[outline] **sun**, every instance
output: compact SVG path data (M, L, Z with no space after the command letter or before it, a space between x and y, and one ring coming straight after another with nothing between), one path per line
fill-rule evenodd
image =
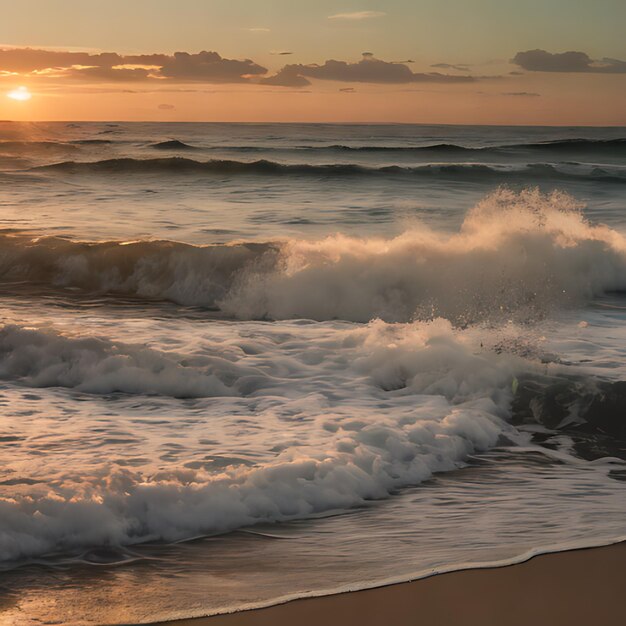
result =
M31 99L33 95L29 91L27 87L21 86L11 91L6 96L17 101L27 101Z

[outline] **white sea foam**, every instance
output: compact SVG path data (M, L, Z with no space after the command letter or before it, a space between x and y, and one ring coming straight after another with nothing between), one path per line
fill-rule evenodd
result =
M590 225L583 217L576 202L566 194L556 193L546 196L535 190L518 193L501 190L479 203L467 216L459 233L449 235L423 228L411 230L393 239L359 239L336 235L320 241L289 241L282 249L280 270L269 272L250 272L220 301L223 309L242 319L264 316L276 319L306 317L321 320L337 318L364 322L377 316L392 322L436 315L463 322L507 318L526 319L544 316L556 307L579 304L605 291L626 289L626 238L606 227Z
M264 371L267 388L260 384L249 401L250 418L264 425L248 437L255 446L273 450L255 462L187 467L176 463L140 469L122 468L67 450L68 457L77 456L76 469L48 458L39 477L32 457L30 481L16 482L0 501L0 556L4 561L94 545L126 545L153 539L178 540L205 533L219 533L250 524L306 517L333 510L343 510L386 497L399 488L419 483L437 472L458 468L471 454L493 447L504 432L515 433L507 423L511 376L521 368L533 367L528 361L480 348L481 335L478 330L457 331L444 319L429 323L387 324L379 320L366 326L309 326L316 348L302 350L308 327L296 325L274 331L274 352L253 354L254 339L245 339L248 352L232 362L232 343L214 356L210 370L195 354L188 357L192 364L182 368L172 355L103 340L64 337L57 334L9 327L3 330L0 375L35 386L62 385L100 394L114 390L182 395L191 389L213 395L237 390L237 371L243 379L252 371ZM233 419L210 404L203 428L209 438ZM218 363L225 364L232 387L225 388ZM18 462L15 468L23 474L25 465Z
M23 384L34 387L65 387L88 393L105 394L120 392L131 394L157 394L178 397L196 397L236 395L237 391L223 383L219 376L231 379L243 379L252 372L240 369L233 375L234 366L224 359L219 357L196 359L194 366L186 365L181 358L137 345L127 345L101 338L87 337L66 337L51 331L42 331L11 326L6 326L0 330L0 379L18 380Z

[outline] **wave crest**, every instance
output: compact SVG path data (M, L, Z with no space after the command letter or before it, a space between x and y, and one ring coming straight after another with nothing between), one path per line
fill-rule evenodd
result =
M4 284L25 282L29 287L44 286L57 289L78 288L87 293L128 295L142 298L165 299L185 305L218 309L238 319L275 319L306 318L318 320L342 319L364 323L377 317L392 322L441 316L460 324L486 320L530 320L548 315L553 308L575 305L608 291L626 290L626 238L605 226L588 224L574 198L558 191L547 196L534 189L516 193L505 188L485 198L467 215L460 232L452 235L417 226L392 239L350 237L338 234L317 241L295 240L200 247L165 241L80 243L58 238L31 238L22 234L1 235L0 279Z
M161 174L184 175L239 175L270 176L289 175L327 177L387 177L391 176L464 180L475 182L495 182L513 179L524 180L583 180L622 184L626 182L621 169L606 167L583 167L577 171L570 166L564 169L548 163L529 163L518 166L490 165L477 163L438 163L413 166L392 165L376 167L348 163L314 164L286 164L268 160L240 161L221 159L202 161L176 156L170 157L143 159L129 158L116 158L97 161L67 161L34 167L31 171L46 171L77 175L103 175L118 174L140 175Z

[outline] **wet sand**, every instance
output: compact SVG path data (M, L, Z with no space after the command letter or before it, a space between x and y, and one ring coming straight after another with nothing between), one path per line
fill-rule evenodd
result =
M626 542L606 547L583 549L538 556L520 564L496 568L467 570L438 575L408 583L404 583L362 591L298 600L266 608L225 615L170 622L170 626L365 626L412 626L416 625L437 626L605 626L626 623Z

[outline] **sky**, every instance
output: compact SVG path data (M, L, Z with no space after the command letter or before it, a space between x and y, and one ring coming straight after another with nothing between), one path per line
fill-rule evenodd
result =
M29 120L114 120L327 122L389 122L475 124L626 125L626 0L315 0L0 0L0 119Z

